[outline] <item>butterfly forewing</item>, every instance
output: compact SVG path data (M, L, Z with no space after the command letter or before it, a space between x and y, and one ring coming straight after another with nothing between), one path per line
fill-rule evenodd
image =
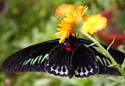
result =
M45 71L44 68L44 64L47 59L49 55L50 50L56 45L58 44L58 40L53 40L45 42L30 46L19 51L15 53L6 59L4 63L2 64L2 68L4 71L12 73L16 72L20 72L35 71Z

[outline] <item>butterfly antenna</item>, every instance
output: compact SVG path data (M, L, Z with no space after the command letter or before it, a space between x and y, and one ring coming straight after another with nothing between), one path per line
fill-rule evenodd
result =
M114 36L112 42L108 45L107 50L109 50L111 46L112 46L115 41L115 40Z

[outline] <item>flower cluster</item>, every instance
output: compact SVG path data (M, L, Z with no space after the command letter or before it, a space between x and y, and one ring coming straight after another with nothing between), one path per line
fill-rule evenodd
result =
M58 25L59 29L58 27L58 32L56 34L57 36L61 36L60 43L63 43L67 37L71 34L71 35L75 36L75 32L81 30L82 30L90 34L92 34L96 32L101 29L103 29L106 25L107 20L99 14L97 15L93 15L83 16L87 10L88 8L87 6L83 6L75 7L74 5L68 4L64 4L60 6L56 9L56 15L63 18L61 22L60 21ZM76 28L77 25L78 27L79 23L81 24L82 22L82 26L80 28Z

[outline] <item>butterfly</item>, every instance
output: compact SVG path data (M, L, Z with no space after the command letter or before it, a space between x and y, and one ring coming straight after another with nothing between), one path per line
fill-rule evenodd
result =
M19 51L18 51L7 58L3 63L1 68L6 72L12 73L25 72L49 72L47 73L53 74L57 76L63 76L71 78L74 77L87 77L91 75L100 74L106 74L117 75L121 75L119 71L115 68L110 66L112 63L110 59L106 57L98 51L96 49L97 46L93 45L94 46L87 47L87 45L89 45L93 43L94 42L84 39L75 37L71 35L67 38L66 38L64 43L59 43L59 39L52 40L44 42L27 47ZM109 51L118 64L122 64L124 60L125 56L125 54L115 49L111 48L110 47ZM103 45L105 49L106 48L108 47Z

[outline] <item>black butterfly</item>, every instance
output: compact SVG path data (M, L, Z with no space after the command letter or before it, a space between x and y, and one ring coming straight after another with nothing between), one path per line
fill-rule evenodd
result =
M59 43L59 41L58 39L45 42L30 46L19 51L8 57L2 65L2 69L7 72L11 73L24 72L32 71L43 72L47 72L51 74L62 76L66 76L70 77L70 78L74 76L77 77L84 77L96 74L106 74L117 75L121 75L119 71L115 68L108 66L113 63L111 63L110 59L109 59L102 54L98 52L95 48L96 47L95 45L93 46L88 47L85 45L89 45L93 43L91 41L75 37L74 37L70 35L65 41L64 43ZM125 57L125 54L115 49L110 48L109 51L110 53L118 63L118 64L122 64ZM106 46L103 47L107 48Z

